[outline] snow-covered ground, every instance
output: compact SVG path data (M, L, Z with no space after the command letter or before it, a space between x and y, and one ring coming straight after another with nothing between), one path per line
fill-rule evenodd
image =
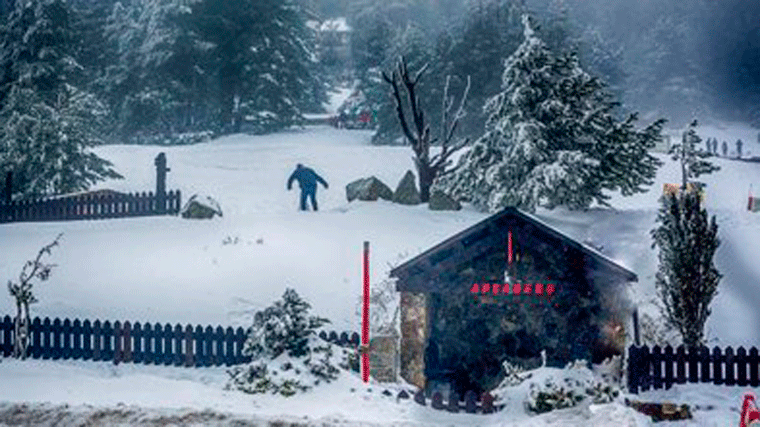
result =
M164 150L170 169L167 188L181 190L185 200L194 193L208 194L220 202L225 217L203 222L167 217L0 225L0 278L15 280L23 263L61 232L65 234L49 260L57 264L49 281L34 286L40 302L32 306L33 316L231 326L248 325L250 310L265 308L291 286L312 303L313 313L332 319L329 329L359 331L356 310L361 290L361 242L371 241L371 278L374 284L386 277L390 264L416 254L488 216L468 207L458 212L432 212L424 206L409 207L385 202L346 202L344 185L362 176L375 175L393 188L407 169L413 169L410 148L370 146L370 132L314 127L265 136L234 135L198 145L174 147L110 146L97 148L98 154L112 161L125 180L101 183L98 187L124 191L149 191L155 187L154 157ZM356 376L348 375L337 382L295 397L252 396L221 389L227 377L223 368L185 369L86 362L20 361L4 359L0 365L0 403L40 402L101 407L120 404L178 412L182 408L227 412L249 417L280 418L318 425L599 425L650 425L650 420L617 403L586 409L570 409L531 418L519 409L488 416L444 413L382 396L377 384L369 394ZM702 179L707 183L706 209L717 217L721 242L715 261L723 276L707 327L710 345L757 346L760 342L760 294L760 214L746 211L749 184L760 196L760 164L715 159L722 171ZM639 282L631 286L631 296L650 312L657 258L648 233L653 227L662 183L679 182L679 168L664 155L658 155L666 162L650 192L626 198L613 194L614 210L594 209L588 212L537 211L539 217L579 240L590 240L604 247L603 252L638 274ZM717 409L697 412L693 421L673 425L702 426L737 425L743 387L677 386L670 391L644 393L637 398L712 405ZM286 180L298 162L314 168L331 184L328 190L318 189L319 212L297 212L298 192L285 190ZM732 141L744 139L746 152L760 153L752 129L732 124L699 128L699 135ZM0 314L11 314L16 310L10 297L0 299ZM75 413L87 413L87 407L76 406ZM237 243L223 244L228 237Z

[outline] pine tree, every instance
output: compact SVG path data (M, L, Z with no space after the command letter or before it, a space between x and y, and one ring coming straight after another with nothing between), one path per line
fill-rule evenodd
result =
M582 70L575 54L554 55L538 37L530 24L528 16L523 15L525 41L507 60L503 77L503 92L490 99L486 106L489 116L485 133L461 159L453 173L439 180L437 185L458 199L469 202L482 210L495 211L507 206L514 206L531 211L540 205L551 208L561 205L574 209L586 209L595 201L605 206L608 197L602 190L620 190L624 196L646 191L641 185L650 185L661 162L648 152L660 138L665 120L659 120L640 131L634 129L635 113L622 122L616 120L612 110L618 105L611 101L603 83Z
M743 143L740 138L736 141L737 153L738 158L741 158L742 156L742 149Z
M723 156L726 157L727 157L728 153L728 145L726 141L724 140L722 144L722 148Z
M70 30L70 11L65 2L58 0L35 0L18 4L3 26L0 38L0 68L5 71L2 76L0 120L0 168L13 170L14 197L29 197L83 190L102 179L122 177L111 168L111 163L89 152L88 148L102 142L103 119L107 113L105 106L93 95L71 84L81 67L72 55L74 34Z
M714 165L702 159L710 157L710 153L696 148L702 139L697 135L696 130L698 123L695 119L682 134L682 142L671 146L668 154L672 155L672 160L680 162L682 177L682 189L687 189L687 183L692 178L696 178L704 174L708 174L720 170L720 167ZM699 187L703 186L703 183L696 181L691 181Z
M698 194L691 192L684 192L677 195L670 195L663 198L658 218L659 227L651 231L654 242L652 247L659 246L660 250L659 257L660 262L656 276L656 284L659 295L664 305L665 316L668 323L679 331L686 345L695 346L702 345L704 341L704 325L710 313L709 305L716 294L721 275L714 266L713 257L720 243L717 234L718 229L714 215L709 222L707 211L701 207Z
M192 5L191 28L209 48L208 54L213 66L213 74L218 80L220 114L219 125L228 130L239 130L243 116L252 116L256 125L256 131L267 132L297 124L303 121L302 111L304 107L313 108L315 103L326 99L325 86L320 78L313 73L317 61L314 46L314 33L306 26L302 8L293 0L236 0L221 2L214 0L202 0Z
M299 357L305 355L308 351L307 345L309 336L315 335L314 331L330 321L326 319L307 315L311 305L304 300L292 289L287 289L283 295L282 299L277 301L271 306L260 312L256 313L253 325L249 328L248 335L244 348L244 354L249 355L255 360L266 358L271 360L286 352L290 357Z

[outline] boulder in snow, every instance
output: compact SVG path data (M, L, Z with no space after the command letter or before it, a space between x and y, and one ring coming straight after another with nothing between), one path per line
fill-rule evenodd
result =
M461 204L446 194L439 190L432 190L429 201L429 208L432 210L452 210L456 211L461 209Z
M181 211L182 218L191 219L210 219L214 217L214 215L222 216L222 211L218 203L212 198L208 196L201 196L197 194L191 196Z
M399 183L393 195L393 202L406 205L416 205L421 203L420 193L417 189L415 182L415 176L411 170L408 170Z
M354 200L369 201L375 201L379 198L389 201L393 199L393 193L391 189L377 178L373 176L367 178L363 178L349 183L346 187L346 192L347 200L350 202Z

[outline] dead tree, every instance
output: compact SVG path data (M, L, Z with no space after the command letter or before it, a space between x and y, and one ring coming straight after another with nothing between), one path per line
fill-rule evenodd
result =
M439 140L431 137L430 126L425 121L425 114L420 104L420 99L416 92L416 87L428 65L423 66L411 79L404 57L399 60L397 68L390 76L386 73L382 73L384 80L392 86L397 115L404 135L412 147L414 154L413 158L418 175L421 199L423 203L428 203L430 195L430 189L435 179L450 172L448 168L451 163L450 156L468 144L469 138L451 143L460 120L464 116L464 107L470 86L470 77L467 78L467 84L458 108L452 117L452 110L454 99L449 97L450 75L446 80L443 98L443 110L441 132L441 151L437 154L430 156L430 147ZM412 128L403 109L402 84L406 93L410 110Z
M30 328L31 323L30 316L29 305L38 302L32 291L32 285L31 280L36 278L43 282L48 279L54 264L45 264L40 261L44 254L50 254L53 247L58 245L61 234L59 234L53 242L40 250L35 260L26 262L19 277L19 283L15 284L9 281L8 286L10 294L15 298L16 302L17 312L14 324L14 329L15 339L13 357L24 359L27 357L27 350L29 342Z

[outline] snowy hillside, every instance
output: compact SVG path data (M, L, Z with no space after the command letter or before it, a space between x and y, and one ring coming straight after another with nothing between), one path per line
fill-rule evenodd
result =
M170 169L166 188L181 190L185 200L195 192L211 196L219 201L225 217L207 221L192 221L174 217L162 217L72 222L4 224L0 226L0 278L15 279L23 263L63 231L61 246L54 249L51 261L57 264L49 281L34 287L40 302L31 307L35 316L221 325L248 325L248 311L266 307L291 286L312 303L314 313L332 319L329 329L358 331L360 327L356 310L361 288L361 242L371 241L371 278L374 284L386 276L389 264L411 257L487 216L468 207L458 212L431 212L424 206L409 207L385 202L346 202L345 184L373 174L394 188L407 169L414 169L409 148L370 146L370 133L317 127L265 136L236 135L193 146L169 147L135 146L104 146L96 152L112 162L125 179L103 183L98 187L124 191L150 191L155 188L153 158L165 151ZM114 405L119 402L154 407L187 407L269 415L308 416L310 420L346 420L424 425L512 425L493 417L450 415L415 406L381 402L385 397L345 391L351 387L362 387L355 377L288 401L221 391L223 368L190 370L76 362L4 361L0 364L0 401ZM717 216L721 244L716 256L716 266L724 276L706 328L710 345L760 345L760 331L750 326L760 323L760 216L746 211L749 184L760 194L760 164L717 159L722 171L707 177L707 211ZM581 241L589 240L603 246L603 252L638 274L639 282L631 286L631 295L648 311L647 302L654 298L654 275L657 259L650 236L663 183L679 182L679 168L664 155L658 156L666 162L650 192L627 198L613 195L614 210L593 209L589 212L537 211L539 217ZM329 182L329 190L318 189L319 212L297 212L298 191L286 191L286 180L297 162L312 167ZM614 404L595 415L568 415L562 422L555 413L525 420L521 425L577 425L597 418L601 426L623 414L632 426L643 419ZM715 388L708 390L725 409L721 424L709 424L714 414L702 414L698 425L733 425L739 416L727 407L740 405L741 388ZM760 152L750 129L734 125L723 128L700 127L700 136L745 141L745 151ZM10 297L0 299L0 314L11 314L16 310ZM671 395L691 401L697 395L676 387Z

